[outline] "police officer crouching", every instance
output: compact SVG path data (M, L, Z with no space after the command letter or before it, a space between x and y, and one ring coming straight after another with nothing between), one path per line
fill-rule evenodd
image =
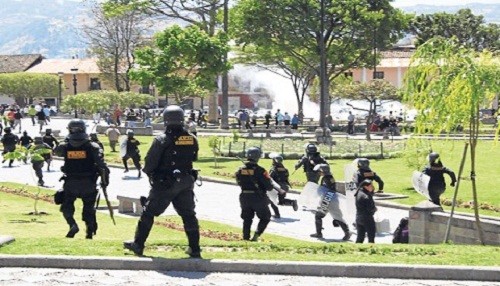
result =
M163 213L172 202L177 213L181 216L190 247L186 252L191 258L201 258L199 242L200 237L198 221L196 215L193 189L197 174L193 169L193 161L197 161L198 151L198 143L196 137L184 129L184 112L178 105L170 105L164 111L163 115L166 128L165 133L155 138L145 158L145 165L143 171L148 175L151 186L149 195L145 202L141 216L136 229L134 240L124 242L124 247L132 251L137 255L143 255L144 246L154 222L154 218Z
M55 153L64 158L64 164L61 168L64 174L64 182L63 189L64 195L60 209L65 219L70 227L66 237L72 238L79 232L79 228L73 216L75 211L74 203L77 198L81 198L83 202L82 218L86 225L86 238L91 239L95 235L97 230L96 211L94 207L97 195L96 182L98 176L101 176L101 183L105 188L109 181L109 170L104 161L102 151L98 145L89 141L86 129L85 123L81 120L74 119L69 122L68 126L69 134L64 142L55 148Z
M251 227L255 213L259 219L259 222L256 230L251 240L254 241L258 241L259 237L262 235L270 221L271 215L269 207L269 201L266 192L273 190L273 185L270 176L266 170L257 164L262 154L260 148L256 147L252 147L247 150L246 157L248 161L236 172L236 180L242 191L239 198L242 211L240 216L243 220L243 240L250 240L250 235ZM281 190L278 192L283 195L284 191Z

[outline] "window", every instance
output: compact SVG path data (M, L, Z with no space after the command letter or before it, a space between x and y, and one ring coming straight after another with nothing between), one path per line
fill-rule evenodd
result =
M378 71L376 72L374 72L373 77L375 79L384 79L384 72Z
M90 81L90 90L101 90L101 84L99 79L97 78L91 78Z
M348 78L352 78L353 76L353 72L344 72L344 76Z

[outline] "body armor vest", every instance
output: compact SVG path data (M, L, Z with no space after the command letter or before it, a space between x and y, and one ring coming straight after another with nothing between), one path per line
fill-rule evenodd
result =
M168 144L168 146L164 151L162 157L160 168L161 173L165 172L168 173L178 170L182 173L187 173L191 171L193 167L192 163L195 158L198 147L197 141L194 136L184 130L178 134L167 134L167 138L170 139L171 144Z
M94 160L92 154L92 145L88 142L79 147L75 147L70 144L67 144L64 156L65 160L64 170L67 175L91 175L96 173L96 169Z

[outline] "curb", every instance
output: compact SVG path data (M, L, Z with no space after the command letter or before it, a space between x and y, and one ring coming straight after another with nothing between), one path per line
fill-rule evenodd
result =
M212 260L194 259L137 258L62 256L24 256L0 255L0 267L32 267L81 269L118 270L178 271L197 272L221 272L286 275L364 278L422 279L441 280L500 281L500 267L495 267L415 265L376 264L302 262L289 262L252 260L228 260L216 259Z

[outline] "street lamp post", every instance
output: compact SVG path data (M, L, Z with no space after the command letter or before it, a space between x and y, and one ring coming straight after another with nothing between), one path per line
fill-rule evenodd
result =
M327 63L325 41L325 36L324 32L325 26L325 0L320 0L320 31L319 40L320 62L320 119L320 126L325 129L325 117L330 108L329 99L328 88L327 67Z
M73 74L73 79L74 95L78 94L77 93L77 76L78 68L72 68L71 71ZM76 107L75 110L75 118L78 118L78 115Z
M64 74L63 72L58 72L59 82L59 86L58 84L59 89L57 107L58 113L60 110L60 108L62 100L62 88L63 80L62 78Z

